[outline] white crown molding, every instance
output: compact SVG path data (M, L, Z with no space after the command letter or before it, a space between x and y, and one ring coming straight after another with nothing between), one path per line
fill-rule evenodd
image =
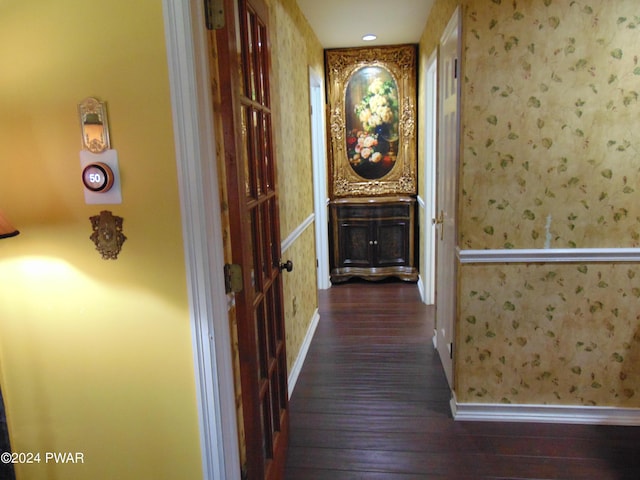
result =
M604 262L610 263L615 262L640 262L640 248L578 248L576 249L511 249L479 250L457 250L458 257L461 264L488 263L581 263Z

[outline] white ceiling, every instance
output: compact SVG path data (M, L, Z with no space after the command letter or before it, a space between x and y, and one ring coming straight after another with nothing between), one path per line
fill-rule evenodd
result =
M413 43L418 43L434 0L296 0L299 6L324 48L334 48ZM377 34L377 40L366 42L362 40L362 36L369 33Z

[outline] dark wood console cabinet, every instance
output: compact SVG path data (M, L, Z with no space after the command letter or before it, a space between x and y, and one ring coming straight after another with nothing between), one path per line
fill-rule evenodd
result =
M414 265L415 209L415 199L407 196L391 197L343 198L330 201L332 247L331 281L335 283L345 281L353 277L359 277L369 280L379 280L389 277L397 277L406 281L418 281L418 272Z

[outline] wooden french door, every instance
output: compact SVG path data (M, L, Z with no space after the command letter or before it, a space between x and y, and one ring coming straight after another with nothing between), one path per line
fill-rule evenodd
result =
M272 139L272 119L270 87L269 12L264 0L225 0L225 27L215 33L218 53L217 64L220 80L222 120L233 262L242 266L243 289L235 295L236 306L244 430L246 439L246 463L243 467L249 480L276 479L282 477L288 441L288 395L282 281L281 246L276 169Z

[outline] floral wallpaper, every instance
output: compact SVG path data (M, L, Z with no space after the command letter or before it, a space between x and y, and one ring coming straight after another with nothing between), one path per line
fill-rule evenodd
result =
M640 19L637 1L469 0L463 3L462 124L460 179L459 240L460 249L640 247L640 200L639 169L640 138L635 132L639 117L640 68L637 46L640 41ZM640 407L640 265L621 263L573 263L523 264L460 265L455 367L458 402L585 405Z
M313 195L313 180L310 130L309 65L322 75L323 69L323 50L294 0L280 0L274 3L274 17L271 42L274 54L272 60L272 84L277 86L274 95L274 116L279 127L275 133L279 183L281 197L280 208L283 239L310 216L314 212Z
M609 405L640 408L640 266L625 264L519 264L515 265L462 265L459 305L461 314L458 324L457 395L459 401L550 404Z
M286 339L287 355L287 367L290 372L300 352L300 348L305 338L309 325L318 306L316 270L315 239L315 231L313 227L308 227L302 234L283 255L286 259L294 259L294 271L285 274L283 279Z
M640 41L640 12L635 0L537 1L492 1L469 1L464 18L465 55L463 91L464 109L461 247L473 249L496 248L640 247L640 188L638 184L640 143L635 127L640 117L640 68L637 45Z

